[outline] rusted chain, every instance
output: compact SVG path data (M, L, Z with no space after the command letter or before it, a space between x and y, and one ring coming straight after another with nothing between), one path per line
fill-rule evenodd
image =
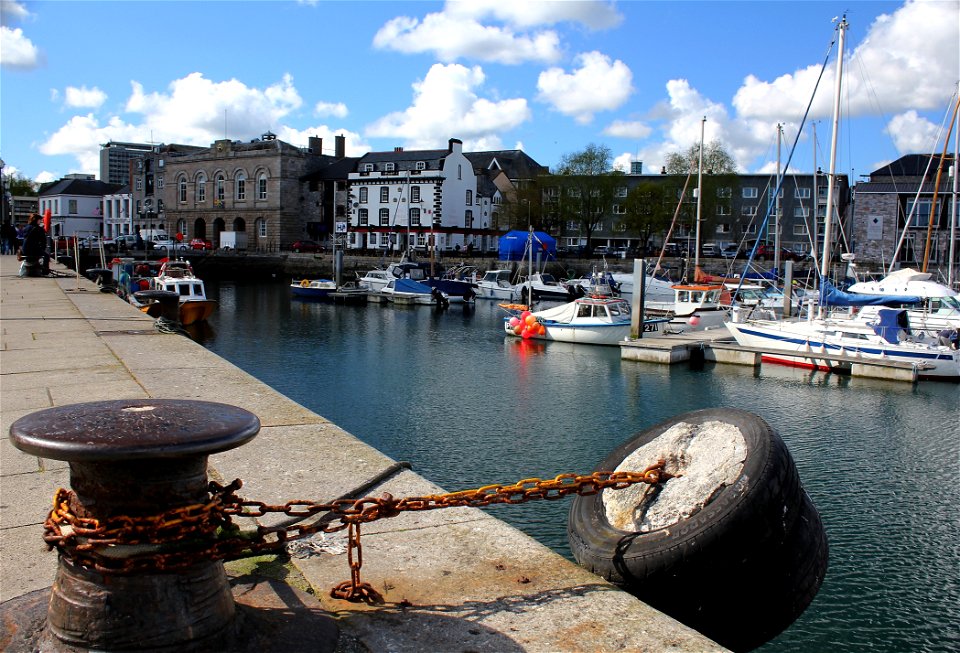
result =
M359 579L362 562L360 528L362 524L396 516L403 512L459 507L483 507L502 503L515 504L538 500L557 500L573 494L592 495L604 489L620 489L639 483L655 485L672 477L664 471L665 461L661 460L641 472L597 472L587 475L561 474L552 479L528 478L509 485L493 484L474 489L437 495L414 496L397 499L389 494L358 499L338 499L325 504L300 499L277 505L239 498L236 493L243 485L239 479L225 486L209 482L210 501L175 508L156 514L114 516L104 519L81 516L77 499L73 492L61 488L55 495L53 507L45 522L44 539L50 549L57 548L60 553L78 564L104 573L123 574L179 570L205 560L230 560L279 551L288 542L321 532L330 533L348 529L351 580L336 586L331 593L334 597L356 601L379 602L379 593ZM293 523L273 527L258 525L256 530L242 532L233 522L233 517L258 517L281 512L299 521L327 512L324 518L311 524Z

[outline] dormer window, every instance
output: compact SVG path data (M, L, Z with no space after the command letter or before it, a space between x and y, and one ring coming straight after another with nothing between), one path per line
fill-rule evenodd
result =
M371 163L364 163L362 171L365 172L372 172L374 168L373 164Z
M426 163L423 161L417 161L415 165L416 165L416 170L421 171L426 169L427 167Z
M393 172L395 169L395 164L391 162L388 162L384 164L384 171L389 172Z

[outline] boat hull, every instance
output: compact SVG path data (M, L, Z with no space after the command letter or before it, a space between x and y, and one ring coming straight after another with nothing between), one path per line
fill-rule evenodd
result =
M216 306L215 300L193 300L181 303L179 308L180 322L182 326L187 326L207 320L212 314Z
M784 365L829 371L848 371L853 360L858 359L906 363L917 367L919 377L960 381L960 352L944 347L903 343L899 345L848 338L833 337L813 330L803 331L804 323L792 322L762 322L736 323L728 322L726 326L740 346L761 349L763 360ZM823 355L847 357L845 361L824 360Z

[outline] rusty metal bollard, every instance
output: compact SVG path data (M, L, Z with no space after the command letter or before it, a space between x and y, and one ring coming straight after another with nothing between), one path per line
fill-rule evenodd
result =
M72 487L80 504L75 510L92 517L103 518L115 515L147 515L171 508L203 502L207 497L207 455L238 447L255 437L261 425L256 415L240 408L212 402L176 400L117 400L72 405L40 411L17 420L9 430L15 447L39 457L69 461ZM61 556L48 607L44 650L70 650L74 647L107 650L142 648L196 650L216 646L235 617L235 604L222 562L202 561L181 572L132 575L105 574L83 568Z

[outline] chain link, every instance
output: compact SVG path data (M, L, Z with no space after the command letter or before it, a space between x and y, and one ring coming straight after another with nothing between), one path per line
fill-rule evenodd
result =
M590 475L561 474L552 479L527 478L510 485L493 484L470 490L397 499L389 494L358 499L339 499L325 504L301 499L277 505L239 498L236 493L243 485L239 478L226 486L209 482L209 501L175 508L153 515L121 515L103 519L77 516L78 501L74 492L59 488L44 526L44 542L74 562L102 573L125 574L181 570L204 561L229 560L280 551L288 541L304 538L319 532L332 533L348 529L348 557L352 577L331 590L333 597L353 601L382 602L382 598L371 586L360 581L361 560L360 525L406 512L458 507L482 507L498 504L515 504L538 500L558 500L573 494L584 496L596 494L604 489L621 489L638 483L657 484L672 477L664 469L663 459L641 472L596 472ZM279 513L301 520L322 514L321 518L310 524L299 523L274 527L258 525L255 530L241 531L232 518L254 518Z

